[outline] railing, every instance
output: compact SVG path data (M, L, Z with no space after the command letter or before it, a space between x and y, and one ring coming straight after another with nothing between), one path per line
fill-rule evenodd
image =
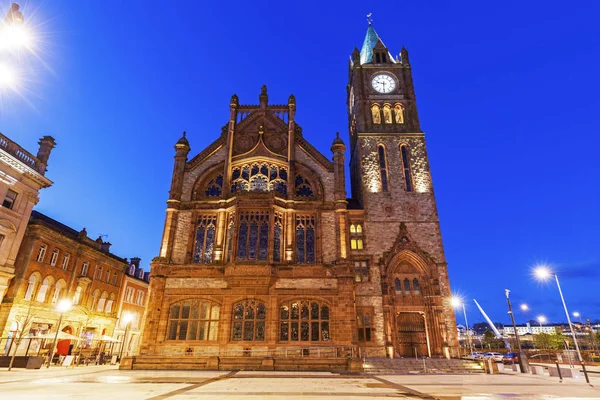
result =
M299 357L320 358L357 358L359 353L357 347L349 346L337 346L335 347L321 347L299 348L261 349L230 349L208 350L188 348L187 350L173 353L149 354L143 354L150 356L184 356L207 357L250 357L273 358L295 358Z
M19 145L11 140L7 137L0 133L0 148L4 150L28 166L43 174L45 173L45 165L41 163L38 159Z

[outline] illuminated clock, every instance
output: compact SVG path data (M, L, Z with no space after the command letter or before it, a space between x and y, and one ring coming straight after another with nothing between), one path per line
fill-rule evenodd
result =
M387 74L376 74L372 79L372 86L374 90L380 93L389 93L393 91L396 87L396 83L393 77Z

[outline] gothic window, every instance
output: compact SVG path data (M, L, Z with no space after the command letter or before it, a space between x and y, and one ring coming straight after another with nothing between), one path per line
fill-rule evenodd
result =
M227 252L227 257L226 261L229 262L231 261L231 257L233 249L233 245L234 223L234 216L232 213L230 216L230 221L227 230L226 246Z
M204 190L204 195L208 197L217 197L221 196L223 187L223 176L219 174L216 177L209 181L206 188Z
M214 215L203 215L198 218L196 225L196 236L195 240L193 262L198 263L209 264L213 262L213 253L215 236L217 221L217 217Z
M397 292L401 292L402 288L401 286L401 282L399 278L395 278L394 283L394 290Z
M329 314L329 307L316 301L306 300L299 300L281 305L279 314L280 326L279 341L330 341Z
M407 278L405 278L404 281L404 294L406 295L410 295L411 291L410 284L410 280Z
M372 339L372 329L371 327L372 313L368 311L359 310L361 311L357 311L358 340L362 342L370 342Z
M231 193L242 191L261 192L273 191L283 195L287 194L287 171L284 167L280 167L276 165L272 165L265 163L253 163L235 167L232 172L231 179Z
M385 149L383 145L378 145L378 156L380 175L382 187L382 192L389 192L388 181L388 176Z
M170 305L169 318L167 333L167 340L209 340L213 341L218 339L217 338L220 310L220 306L218 304L204 300L188 300Z
M234 305L233 311L233 321L232 340L237 341L265 341L266 308L263 302L252 300L247 300Z
M393 123L392 122L392 112L391 107L389 104L385 104L383 107L383 109L384 123L389 124Z
M403 170L405 181L405 187L407 192L412 192L413 190L412 176L410 167L408 149L406 145L401 145L401 156L402 160Z
M301 197L312 197L314 196L314 192L313 192L311 183L301 175L296 175L295 182L295 192L296 196Z
M398 124L404 124L404 109L401 104L395 104L394 109L394 115L395 123Z
M283 226L283 218L281 213L275 212L274 230L274 234L273 257L273 262L281 262L281 249Z
M420 286L419 282L417 278L414 278L413 281L413 294L416 295L420 295Z
M47 249L47 245L46 244L42 244L40 247L36 260L39 262L43 262L44 260Z
M378 104L373 104L371 107L372 118L373 124L379 124L381 123L381 119L380 108Z
M354 250L359 250L363 249L363 232L362 225L358 224L351 224L350 227L350 239L351 249Z
M368 282L369 280L369 270L367 261L355 261L354 263L355 279L356 282Z
M316 260L315 241L315 230L316 224L314 216L304 216L298 215L296 218L296 262L302 264L314 264Z
M250 211L239 213L239 228L237 252L237 260L260 261L266 261L268 257L269 229L269 213L266 211Z

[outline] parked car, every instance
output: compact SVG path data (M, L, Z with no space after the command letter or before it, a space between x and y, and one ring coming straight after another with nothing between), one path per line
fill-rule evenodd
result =
M519 354L514 352L508 352L510 353L506 353L502 359L502 363L505 364L514 364L519 362Z
M483 359L491 359L496 362L501 362L503 359L504 355L500 353L496 352L488 352L483 355Z
M481 352L474 352L464 357L467 359L475 360L480 359L483 357L483 353Z

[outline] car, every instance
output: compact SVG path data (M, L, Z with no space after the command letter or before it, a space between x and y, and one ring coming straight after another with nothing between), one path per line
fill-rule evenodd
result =
M501 362L503 359L504 355L500 353L496 352L487 352L483 355L483 359L491 359L496 362Z
M519 362L519 354L515 352L508 352L510 353L506 353L502 359L502 363L505 364L514 364Z
M480 359L483 355L483 353L481 352L473 352L465 357L466 359L475 360Z

